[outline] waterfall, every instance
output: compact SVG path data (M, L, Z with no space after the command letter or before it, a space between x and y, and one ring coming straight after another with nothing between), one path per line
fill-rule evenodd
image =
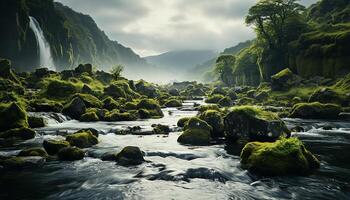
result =
M30 21L29 26L30 24L30 28L34 33L36 38L38 49L39 47L40 65L42 67L46 67L51 70L55 70L55 68L51 54L51 51L49 43L47 42L45 38L42 30L39 23L38 22L34 17L30 16L29 15Z

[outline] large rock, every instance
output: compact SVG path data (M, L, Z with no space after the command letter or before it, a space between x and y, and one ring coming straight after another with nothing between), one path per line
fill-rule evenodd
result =
M200 114L199 118L203 120L209 124L212 128L211 135L211 137L215 138L224 136L224 126L222 114L218 111L214 110L208 110Z
M32 168L41 167L45 162L45 158L38 156L28 156L24 157L15 157L9 158L4 160L2 164L3 164L4 168L9 169L17 169Z
M124 147L122 151L117 154L116 157L117 164L124 166L129 166L142 164L145 161L143 157L143 154L139 148L140 147L130 146L126 146L128 147Z
M86 106L83 100L79 97L75 97L66 105L65 106L62 111L65 115L67 115L72 118L75 119L79 120L81 116L82 115L84 114L86 110Z
M330 103L333 103L346 106L348 105L350 100L349 97L344 94L341 94L335 90L330 88L321 88L317 90L310 96L309 101L310 102Z
M46 127L45 126L45 121L43 117L41 117L29 116L28 119L29 127L34 128Z
M49 155L54 155L58 153L59 151L60 150L66 147L68 147L70 146L69 142L62 140L44 140L43 145L44 148Z
M273 141L281 137L289 137L290 132L283 121L275 114L273 113L254 106L238 106L232 108L230 112L228 113L224 119L224 130L226 134L227 139L235 141L241 139L251 141Z
M164 103L164 106L169 107L181 107L182 105L181 101L173 99L171 100L169 100Z
M155 117L163 117L164 115L159 104L155 100L151 99L142 99L137 105L137 107L140 111L140 109L144 109L148 111L150 115L150 116Z
M90 147L98 143L98 138L89 130L83 130L67 136L66 139L70 144L70 145L75 146L81 148L85 148Z
M185 124L184 128L184 132L179 136L177 140L179 143L193 145L209 145L210 143L212 127L206 122L196 117L193 117L188 120Z
M65 147L61 149L60 149L58 153L58 157L60 160L69 161L79 160L83 159L85 154L84 151L76 147Z
M21 84L21 83L11 68L11 61L6 59L0 59L0 77L6 79L8 79L14 82L14 83Z
M81 116L80 121L85 122L94 122L99 121L99 118L95 112L87 112L85 113Z
M246 144L241 153L241 162L243 167L254 172L257 172L263 175L279 175L277 176L286 175L304 175L319 167L320 164L317 158L305 148L301 141L296 138L290 138L288 139L282 139L272 143L253 142Z
M293 106L291 113L288 117L294 118L315 119L337 119L342 111L341 107L335 104L323 104L318 102L314 102L312 103L300 103Z
M43 148L33 147L35 148L30 148L22 150L22 151L17 155L22 157L29 156L35 156L46 157L44 158L48 157L48 153Z
M81 74L82 73L87 73L92 74L93 70L92 65L90 64L86 64L82 65L84 64L79 64L78 67L77 67L74 69L75 73Z
M271 77L271 89L275 91L287 90L300 82L300 78L296 75L288 68L285 69L276 74Z
M142 80L140 81L139 82L135 84L135 88L138 93L146 96L150 98L153 98L157 96L157 91L155 87L149 83L148 83L145 81Z
M25 110L17 103L13 103L9 104L1 104L0 107L0 131L5 131L11 129L24 127L28 127L28 123L27 114Z
M126 92L125 92L124 88L119 85L115 84L112 84L110 85L104 89L105 94L111 96L115 98L126 98L127 96Z
M35 131L29 128L14 128L16 129L11 129L4 132L0 133L0 138L4 138L6 139L13 138L22 140L26 140L31 139L35 137L36 133Z

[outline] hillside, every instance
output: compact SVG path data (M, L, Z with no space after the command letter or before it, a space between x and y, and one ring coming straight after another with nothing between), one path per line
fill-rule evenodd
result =
M29 27L29 16L33 16L39 23L51 47L52 55L57 69L61 70L74 67L81 63L91 63L106 69L115 64L122 64L128 66L127 70L133 69L147 65L146 61L133 52L131 49L124 46L115 41L110 40L102 30L100 30L94 21L90 16L79 13L59 3L53 2L53 0L5 0L0 2L0 18L2 26L6 27L0 34L0 57L11 59L16 70L28 71L38 67L38 59L36 41L33 33Z

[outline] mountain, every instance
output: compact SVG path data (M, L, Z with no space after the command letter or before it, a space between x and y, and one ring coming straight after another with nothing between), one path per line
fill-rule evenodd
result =
M60 70L71 68L76 66L80 63L90 63L103 69L108 69L113 65L118 64L122 64L126 66L126 71L131 71L141 69L144 67L150 67L147 62L135 53L129 48L122 45L116 41L110 40L106 34L98 27L93 19L89 16L75 11L70 8L52 0L2 0L0 3L0 19L2 30L0 33L0 57L11 59L14 67L18 70L25 71L29 71L39 67L39 59L38 50L34 33L29 26L29 16L34 17L39 23L45 37L50 45L52 56L57 69Z

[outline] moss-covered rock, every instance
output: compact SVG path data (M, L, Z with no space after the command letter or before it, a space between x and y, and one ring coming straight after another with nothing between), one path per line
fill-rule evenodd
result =
M78 93L74 95L73 95L72 99L76 98L77 97L81 99L81 101L82 99L84 103L86 107L87 108L101 108L103 107L103 103L96 97L90 94L84 94Z
M107 121L112 121L110 122L117 121L133 121L137 119L137 117L136 115L132 113L126 112L121 113L119 110L115 109L116 110L112 110L112 111L107 113L105 117L106 122Z
M273 113L254 106L238 106L236 107L232 107L229 113L225 116L224 121L225 133L228 139L235 141L239 139L247 140L252 141L273 141L281 137L289 137L290 132L283 121L275 114Z
M118 109L120 107L118 102L116 101L111 97L108 97L104 99L103 102L103 108L108 109L106 110L111 110Z
M149 98L155 98L157 95L157 89L151 84L143 80L140 81L135 84L135 86L136 90L139 94L147 96Z
M285 69L276 74L271 77L271 89L275 91L287 90L300 82L299 78L288 68Z
M145 161L143 157L143 154L139 148L140 147L130 146L126 146L128 147L124 147L121 152L119 152L116 156L116 160L118 165L127 166L137 165L141 164Z
M74 69L75 73L80 74L85 73L92 74L93 71L92 66L91 64L79 64L78 67L77 67Z
M148 111L150 115L150 116L155 117L163 117L164 115L158 102L152 99L142 99L137 105L137 107L140 111L140 109L144 109ZM140 116L141 118L141 115Z
M86 106L83 100L79 97L74 97L69 103L65 105L62 111L65 115L67 115L72 118L75 119L79 120L83 114L84 114L86 110Z
M35 148L30 148L22 150L21 152L17 155L22 157L29 156L33 156L48 157L48 153L45 150L45 149L37 147L33 147Z
M220 94L214 94L216 95L212 95L208 97L205 101L207 103L218 103L223 97L224 99L224 96Z
M231 88L233 89L231 89L227 92L227 96L231 98L230 99L234 101L235 100L237 99L237 92L236 94L235 89Z
M36 133L35 131L29 128L14 128L16 129L11 129L4 132L0 133L0 138L13 138L17 139L26 140L31 139L35 137Z
M120 86L115 84L112 84L110 85L104 89L104 92L105 94L115 98L120 98L118 97L126 98L127 96L123 88L123 87Z
M181 101L174 99L173 99L166 101L164 104L164 106L169 107L181 107L182 105Z
M228 107L233 105L233 104L232 100L228 97L225 97L223 98L218 101L218 105L222 106L223 107Z
M11 129L24 127L28 127L28 120L26 111L17 103L12 103L10 104L1 104L0 107L0 131L5 131Z
M318 89L310 96L309 101L310 102L330 103L332 103L346 106L349 104L350 100L350 98L343 93L339 93L337 90L329 88L321 88L319 89Z
M206 122L196 117L191 117L185 124L184 128L184 132L179 136L177 140L179 143L193 145L209 145L210 143L210 137L212 129L212 127Z
M76 147L64 147L58 151L58 157L60 160L69 161L80 160L84 158L84 151Z
M48 84L45 90L45 94L47 97L60 98L66 98L78 92L79 90L79 88L74 84L70 82L56 79L50 79Z
M315 102L311 103L303 103L295 104L292 109L291 113L288 117L294 118L315 119L337 119L342 111L341 107L335 104L323 104L318 102Z
M9 169L16 169L33 168L41 167L45 162L45 158L38 156L27 156L25 157L12 157L4 160L2 164L3 164L4 168Z
M180 118L177 123L177 126L180 127L184 127L187 121L190 121L188 120L192 117L182 117L184 118Z
M99 118L95 112L88 112L84 113L80 118L80 121L85 122L94 122L99 121Z
M222 114L218 111L214 110L207 110L199 115L199 118L203 120L209 124L212 128L211 135L212 138L223 137L224 135L224 126Z
M243 166L249 170L257 172L264 175L276 175L280 176L285 175L304 175L319 167L320 164L317 158L305 148L301 141L296 138L290 138L288 139L284 139L278 140L273 143L269 143L253 142L246 144L241 153L241 162Z
M220 109L218 105L214 104L211 104L207 105L203 105L198 108L198 110L201 114L202 113L208 110L213 110L220 111Z
M41 117L29 116L28 119L28 123L30 128L36 128L45 127L45 121L43 117Z
M37 100L30 101L30 107L32 107L33 108L35 112L61 112L63 108L63 105L60 103L55 101L44 99L35 99Z
M123 107L124 109L129 110L136 110L137 108L137 103L133 102L126 102Z
M98 142L98 138L89 130L83 130L67 136L66 139L70 144L71 146L75 146L81 148L85 148L90 147L97 144Z
M153 129L153 134L159 134L168 135L170 132L171 131L169 126L167 125L158 124L154 124L152 125Z
M62 140L44 140L43 145L44 148L49 155L54 155L58 153L60 149L70 146L69 142Z

